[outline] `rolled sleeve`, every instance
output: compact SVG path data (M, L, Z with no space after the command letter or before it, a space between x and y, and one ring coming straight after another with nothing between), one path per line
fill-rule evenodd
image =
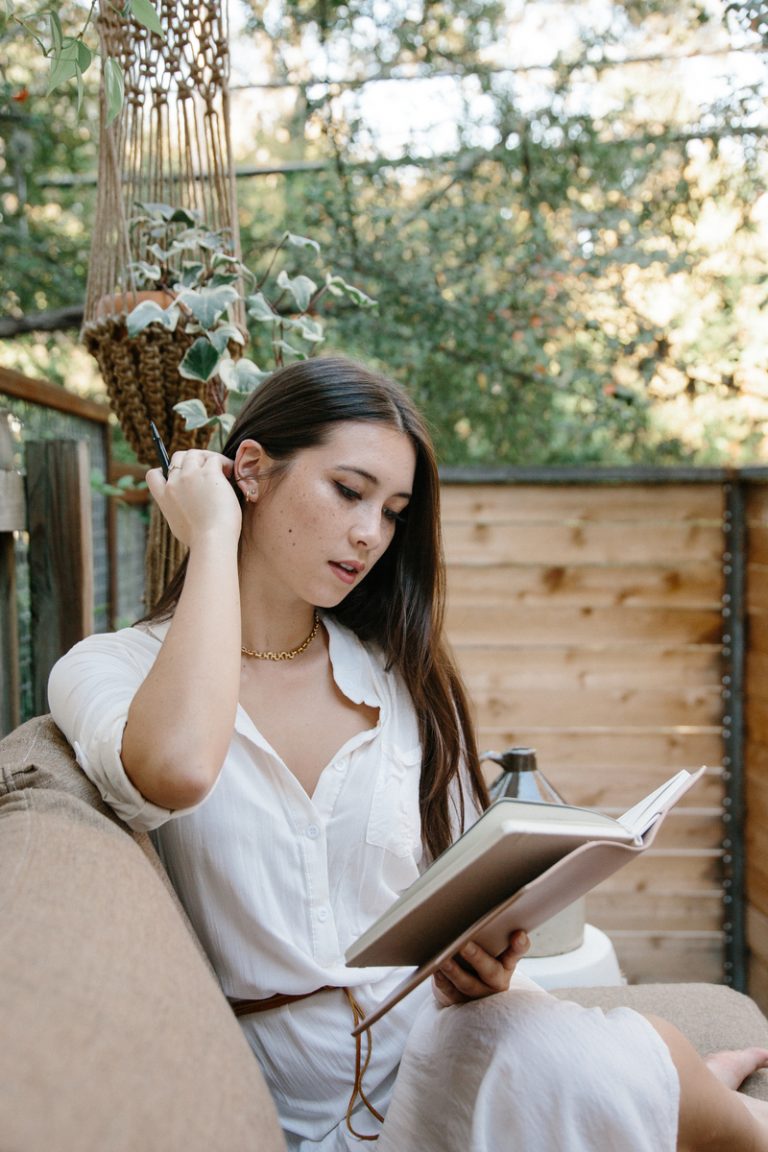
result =
M151 668L161 643L150 634L136 629L125 629L116 633L91 636L78 644L56 663L49 678L48 693L51 714L73 748L79 765L117 815L135 831L151 831L182 812L168 810L152 803L136 788L126 773L121 760L122 739L131 701Z
M173 813L148 801L131 782L121 764L120 753L124 720L92 742L87 752L77 739L72 744L78 764L97 787L102 797L122 820L135 832L150 831L160 826L172 817Z

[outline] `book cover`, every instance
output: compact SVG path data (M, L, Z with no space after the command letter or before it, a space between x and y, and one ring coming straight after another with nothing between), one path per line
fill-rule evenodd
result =
M495 955L504 950L512 930L532 931L649 847L667 813L707 770L702 767L697 772L679 772L617 819L589 809L504 798L496 802L346 951L347 964L354 967L416 965L416 969L355 1031L368 1027L472 939Z

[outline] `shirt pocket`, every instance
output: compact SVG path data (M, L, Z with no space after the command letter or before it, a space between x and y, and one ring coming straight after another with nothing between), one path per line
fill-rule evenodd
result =
M421 752L419 748L403 750L391 748L384 751L374 787L366 833L366 842L370 845L382 848L403 863L410 879L416 879L422 854L420 813L419 808L419 787L421 767Z

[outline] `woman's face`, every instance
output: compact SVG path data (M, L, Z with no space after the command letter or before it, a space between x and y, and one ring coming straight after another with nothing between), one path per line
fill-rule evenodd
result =
M334 607L370 572L392 541L398 520L408 505L414 480L416 453L409 436L388 425L349 420L333 425L325 444L299 451L277 477L259 481L257 500L247 505L243 575L268 581L273 587L319 607ZM261 451L258 469L261 473L274 462Z

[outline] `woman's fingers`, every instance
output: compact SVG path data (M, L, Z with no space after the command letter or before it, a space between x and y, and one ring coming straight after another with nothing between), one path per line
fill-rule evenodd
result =
M191 547L199 531L208 534L212 529L228 536L233 532L239 534L241 523L240 507L230 481L234 466L232 460L218 453L194 449L174 452L170 462L167 478L163 479L161 470L156 468L149 471L146 478L150 492L159 505L174 535L184 544Z
M509 972L513 972L519 959L530 949L530 940L527 934L523 930L518 930L511 935L509 940L507 949L501 955L498 959Z
M229 475L233 466L233 461L219 453L203 449L189 449L174 452L171 458L168 472L170 477L172 473L181 471L185 469L200 468L213 464Z
M439 1000L446 1004L462 1003L472 999L478 999L506 990L519 959L528 950L530 943L526 933L518 930L510 937L507 949L499 957L495 957L476 944L468 943L459 953L460 959L449 960L435 976L435 985Z
M147 472L145 477L150 493L155 500L159 501L166 484L161 468L155 467Z

